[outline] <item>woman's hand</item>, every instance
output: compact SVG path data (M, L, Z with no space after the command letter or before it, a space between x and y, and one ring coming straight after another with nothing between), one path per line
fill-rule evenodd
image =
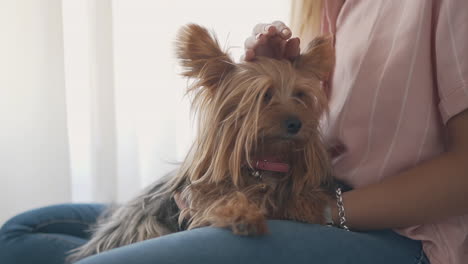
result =
M300 50L299 46L300 42L299 37L291 38L292 34L290 28L280 21L276 21L270 24L258 24L254 27L252 35L245 40L245 48L244 61L252 61L258 56L264 56L277 59L287 59L292 60L300 54Z

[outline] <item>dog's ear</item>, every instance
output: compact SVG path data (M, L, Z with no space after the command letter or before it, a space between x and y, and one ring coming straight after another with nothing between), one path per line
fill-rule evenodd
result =
M215 36L210 34L207 29L195 24L190 24L181 28L178 34L177 39L176 55L184 69L183 75L187 77L196 78L198 79L197 86L202 86L210 89L215 88L220 81L228 72L234 68L234 63L228 55L228 54L222 51Z
M335 57L332 42L332 36L320 36L311 41L307 47L306 52L302 53L299 57L295 59L294 64L295 67L302 72L303 72L308 76L313 76L322 81L327 80L330 73L333 69L335 61Z

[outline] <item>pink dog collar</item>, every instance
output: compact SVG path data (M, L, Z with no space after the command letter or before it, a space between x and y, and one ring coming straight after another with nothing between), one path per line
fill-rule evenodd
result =
M263 159L264 160L255 160L253 164L255 169L267 171L280 172L285 173L289 172L289 164L284 163L274 162Z

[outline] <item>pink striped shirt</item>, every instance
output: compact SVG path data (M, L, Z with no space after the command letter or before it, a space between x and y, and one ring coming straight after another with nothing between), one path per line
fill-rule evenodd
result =
M333 164L337 177L349 183L354 187L360 187L390 177L438 155L444 151L444 139L445 125L450 118L468 108L468 0L325 0L322 33L335 33L336 67L331 81L330 100L330 119L324 123L324 133L329 144L339 146L344 150L334 155ZM424 250L433 264L468 264L468 214L432 224L418 226L398 231L405 236L422 241Z

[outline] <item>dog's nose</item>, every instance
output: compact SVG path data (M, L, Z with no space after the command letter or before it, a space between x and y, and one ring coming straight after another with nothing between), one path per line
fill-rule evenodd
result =
M287 118L284 122L284 127L285 127L288 134L293 135L298 133L301 128L302 124L300 120L298 118L294 117L289 117L291 118Z

